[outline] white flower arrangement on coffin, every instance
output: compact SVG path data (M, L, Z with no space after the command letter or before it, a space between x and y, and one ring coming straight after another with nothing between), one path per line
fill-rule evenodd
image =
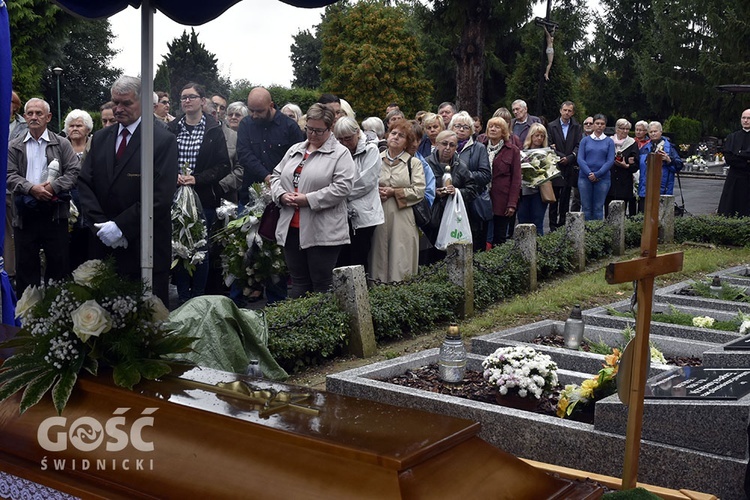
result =
M744 335L750 333L750 314L747 314L741 311L738 311L738 318L741 322L739 329L739 333Z
M115 384L130 389L143 378L155 379L171 372L168 356L189 351L194 338L168 330L163 326L170 313L156 296L144 297L143 283L125 280L116 272L113 261L90 260L73 270L73 278L52 284L45 288L33 286L27 288L18 302L15 314L22 319L23 327L17 335L0 346L15 349L15 353L0 365L0 402L23 389L20 406L21 413L36 403L50 390L55 408L62 413L82 369L96 375L100 366L111 366Z
M515 392L521 397L531 396L540 400L544 392L550 391L558 385L557 365L548 355L540 353L530 347L517 346L500 348L490 355L483 361L484 377L492 386L496 386L502 396Z

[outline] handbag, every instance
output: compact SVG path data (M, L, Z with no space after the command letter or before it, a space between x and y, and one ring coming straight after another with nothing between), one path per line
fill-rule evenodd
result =
M538 186L540 195L543 202L548 204L556 202L556 199L551 181L548 181L543 183Z
M450 196L446 203L436 241L435 246L438 250L445 251L450 244L463 243L472 244L472 237L471 228L463 199L457 188L455 194Z
M276 237L275 235L277 226L280 216L280 207L275 203L271 201L265 208L259 222L258 233L262 238L268 241L276 242Z
M424 196L423 199L418 203L412 206L412 208L416 225L420 228L428 228L430 225L432 212L429 200ZM410 181L413 183L412 177L411 160L414 158L410 155L407 159L406 164L408 169Z
M478 218L484 221L489 221L493 220L492 204L488 190L485 190L471 202L471 208Z

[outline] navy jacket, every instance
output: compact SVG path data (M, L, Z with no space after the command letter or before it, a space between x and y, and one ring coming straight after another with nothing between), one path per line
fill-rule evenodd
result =
M239 164L243 167L243 183L239 195L239 202L248 203L248 189L253 183L263 182L266 176L270 175L290 147L306 139L305 135L295 121L277 110L271 121L255 120L250 116L245 117L240 123L237 136L237 155Z

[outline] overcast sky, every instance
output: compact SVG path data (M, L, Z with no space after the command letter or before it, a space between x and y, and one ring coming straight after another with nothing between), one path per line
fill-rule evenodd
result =
M217 19L195 28L199 41L203 43L206 49L216 55L220 74L227 76L233 81L243 78L254 84L263 85L277 84L289 87L293 76L290 58L290 47L293 42L292 36L302 29L312 30L313 26L319 23L324 9L305 9L293 7L277 0L244 0L233 6ZM130 7L110 19L115 39L113 47L121 51L113 60L113 65L123 69L127 75L136 76L140 75L140 10ZM180 36L184 30L190 31L190 27L178 24L158 12L154 17L154 74L158 64L168 52L167 43Z
M320 23L324 9L310 9L296 8L277 0L243 0L232 7L216 20L195 28L199 41L217 57L220 74L227 76L233 81L246 78L253 84L266 86L274 84L290 87L293 74L290 53L293 37L300 29L313 31L313 26ZM121 52L113 58L113 65L123 69L126 75L136 76L140 75L140 10L130 7L110 19L115 39L113 47ZM180 36L184 30L190 30L189 26L179 25L157 11L154 20L154 72L168 50L167 43ZM544 16L546 1L535 6L535 15Z

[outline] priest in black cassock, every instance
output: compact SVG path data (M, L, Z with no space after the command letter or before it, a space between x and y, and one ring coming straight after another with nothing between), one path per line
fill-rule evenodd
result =
M746 109L741 116L741 123L742 129L732 133L727 137L724 146L724 158L729 168L718 207L718 214L728 216L750 216L750 158L750 109Z

